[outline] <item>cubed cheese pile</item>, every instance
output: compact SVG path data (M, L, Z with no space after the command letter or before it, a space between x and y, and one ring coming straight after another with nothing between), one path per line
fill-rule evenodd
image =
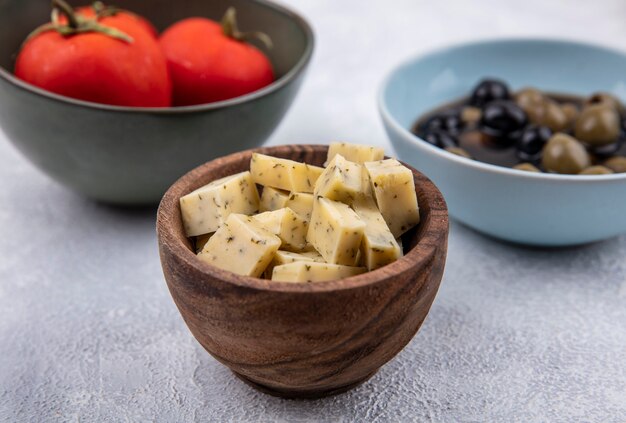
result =
M214 181L180 198L181 213L186 235L194 238L197 256L202 260L215 266L238 274L286 282L313 282L340 279L376 269L402 257L401 235L419 223L419 212L412 172L395 159L384 159L384 151L380 148L344 143L332 143L329 148L325 168L261 154L253 154L249 170Z

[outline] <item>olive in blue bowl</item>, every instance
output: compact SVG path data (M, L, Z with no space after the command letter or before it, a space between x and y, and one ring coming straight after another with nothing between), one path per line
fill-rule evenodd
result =
M626 82L626 53L588 44L551 40L511 39L458 45L410 59L391 71L383 83L379 97L379 108L385 128L398 156L410 164L424 171L437 185L445 196L452 217L488 235L518 243L542 246L563 246L593 242L626 233L626 172L621 152L624 122L618 122L622 135L615 135L615 113L598 112L598 105L610 100L588 97L593 92L605 93L624 104ZM574 111L571 107L545 112L549 117L540 122L528 104L536 101L536 93L525 87L533 87L544 93L566 93L594 104L586 104ZM590 116L582 121L603 120L609 122L600 135L590 135L600 127L588 124L567 127L565 123L573 112L583 113L584 108ZM476 128L469 138L461 139L468 121ZM440 112L444 115L440 126L434 118ZM419 118L425 126L416 131L415 123ZM429 120L436 125L427 130ZM487 78L483 87L476 85Z

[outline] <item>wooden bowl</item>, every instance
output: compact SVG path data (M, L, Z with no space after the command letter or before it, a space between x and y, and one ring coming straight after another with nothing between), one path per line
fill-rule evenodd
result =
M448 217L446 204L440 192L430 180L412 168L420 207L421 223L402 237L406 256L382 268L356 276L334 281L305 284L275 282L235 274L204 263L195 256L192 245L185 235L180 214L179 198L197 188L219 178L249 169L250 156L255 152L320 165L326 160L327 146L307 145L289 145L244 151L211 161L187 173L168 190L160 204L157 221L158 242L163 271L171 294L184 320L195 337L210 354L250 385L272 395L295 398L314 398L344 392L369 379L380 367L391 359L412 339L424 320L436 295L443 273L447 251Z

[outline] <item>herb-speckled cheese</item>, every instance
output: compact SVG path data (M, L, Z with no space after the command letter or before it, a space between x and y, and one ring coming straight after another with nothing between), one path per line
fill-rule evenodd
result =
M394 237L398 237L415 225L419 223L420 218L412 171L394 159L388 159L374 162L366 162L364 165L369 175L373 192L379 209Z
M356 213L366 225L364 231L363 241L361 245L362 259L368 270L373 270L386 265L396 260L402 256L402 251L389 229L375 203L372 198L363 198L358 200L353 204L353 208Z
M362 166L362 170L361 175L362 179L361 190L360 195L357 197L365 197L374 198L374 194L373 193L370 179L369 174L363 164Z
M289 197L289 192L273 188L269 186L265 186L261 195L260 202L260 211L264 212L276 210L286 207L286 203Z
M245 171L212 182L184 196L180 200L181 215L187 236L195 236L215 232L231 213L237 213L249 215L258 211L259 205L259 199L258 192L249 171Z
M310 193L299 193L291 192L284 206L291 209L302 217L306 222L310 221L312 212L314 199L314 195Z
M296 261L296 262L280 265L273 268L272 277L272 281L293 282L317 282L333 280L344 278L360 274L367 270L363 267L356 267L333 264L316 262L310 262Z
M319 178L315 186L314 195L324 197L331 200L349 203L353 201L362 190L362 186L361 165L346 160L341 154L336 154Z
M181 198L180 203L184 227L200 259L215 266L238 274L289 282L314 282L340 279L380 268L403 256L402 234L420 222L413 172L395 159L384 160L384 149L347 143L332 143L328 151L326 168L256 153L252 155L249 172L243 172L217 180ZM256 184L263 185L260 199Z
M339 143L335 142L330 144L328 150L326 164L330 163L333 158L338 154L341 155L351 162L362 164L366 162L382 160L384 157L384 152L383 148L347 143Z
M397 242L403 254L404 254L404 249L403 242L401 237L397 237L399 238L396 238L396 242Z
M241 214L231 214L225 222L208 241L198 256L202 260L217 267L242 275L260 277L273 258L281 243L280 238L270 232L252 218Z
M303 252L299 253L281 250L278 250L275 254L273 259L269 266L265 269L264 276L271 280L273 268L276 266L299 261L308 262L324 262L324 260L320 254L316 251L308 252Z
M312 193L316 182L324 169L319 167L286 159L277 158L261 154L254 153L251 160L250 167L250 171L255 182L262 185L294 192L303 192Z
M265 212L254 216L253 219L260 223L266 229L280 238L282 242L281 248L296 251L301 251L305 249L307 244L306 239L308 224L305 220L289 208L283 208L278 210Z
M345 204L321 197L317 197L314 202L312 215L308 230L307 239L324 258L326 262L331 263L353 266L357 263L360 244L363 237L365 224L351 208Z

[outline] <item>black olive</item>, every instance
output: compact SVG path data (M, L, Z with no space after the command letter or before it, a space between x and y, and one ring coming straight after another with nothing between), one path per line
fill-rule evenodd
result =
M543 148L552 135L552 130L545 126L539 126L531 125L524 129L516 143L517 155L520 160L524 162L535 162L539 160Z
M618 141L613 143L601 146L595 147L589 147L589 151L594 155L604 159L608 158L614 155L620 149L622 145L622 141Z
M507 140L507 144L514 144L518 143L521 138L523 134L524 129L523 127L519 129L508 134L507 134L506 138Z
M488 104L484 107L481 122L481 129L488 134L498 139L499 143L508 144L515 142L515 138L521 134L518 131L522 130L528 121L527 115L515 102L508 100L497 100Z
M433 145L443 149L457 147L458 143L457 139L452 135L446 132L440 130L436 130L423 134L422 138L429 143Z
M460 110L452 109L438 114L430 118L422 125L420 133L424 135L430 132L439 130L448 132L456 135L463 129L464 123L461 117Z
M482 107L495 100L507 100L511 98L510 91L506 83L503 81L495 79L484 79L475 87L470 98L470 105L478 107Z

